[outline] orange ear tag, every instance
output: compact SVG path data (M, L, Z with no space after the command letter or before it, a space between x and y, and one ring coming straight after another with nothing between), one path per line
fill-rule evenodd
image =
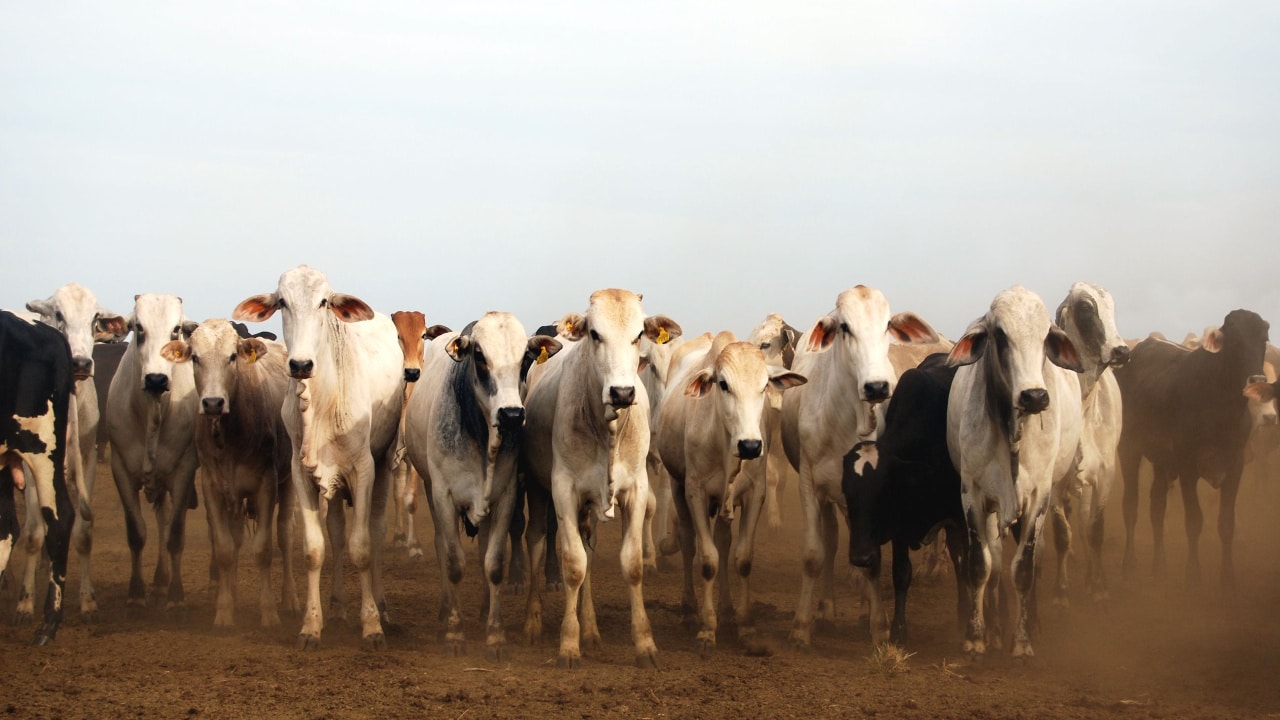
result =
M546 347L542 347L540 353L536 359L535 363L539 365L546 362L549 358L549 354Z
M656 341L657 344L664 344L670 341L671 337L666 328L661 326Z
M256 362L258 356L256 350L251 348L249 352L247 360L247 364L251 364Z

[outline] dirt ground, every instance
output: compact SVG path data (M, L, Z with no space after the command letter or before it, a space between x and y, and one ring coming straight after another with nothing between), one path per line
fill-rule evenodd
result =
M554 667L563 595L549 594L543 643L530 648L520 640L524 617L523 598L513 600L505 617L512 646L510 661L486 663L478 608L481 587L473 543L463 590L469 625L467 655L452 658L440 641L438 566L427 542L427 559L410 560L403 549L389 548L386 584L393 625L385 652L363 651L357 622L326 626L320 650L304 653L293 649L300 619L287 617L279 630L258 630L254 569L243 555L235 632L215 632L207 573L209 551L203 507L190 515L184 570L190 616L184 625L170 622L159 608L128 618L125 611L129 558L120 508L107 465L101 465L96 498L94 573L101 607L101 621L87 625L78 613L78 567L72 555L67 618L53 645L31 648L32 628L0 626L5 672L0 684L0 713L17 718L240 717L323 718L692 717L1083 718L1280 718L1280 529L1274 519L1280 506L1279 476L1248 479L1241 493L1237 551L1238 591L1226 596L1217 586L1216 492L1201 484L1207 526L1201 543L1206 583L1190 590L1184 579L1185 542L1179 493L1169 494L1170 574L1163 583L1149 579L1151 533L1144 490L1139 524L1141 579L1122 584L1118 572L1123 530L1118 487L1109 510L1107 568L1113 579L1113 599L1104 608L1088 601L1077 583L1069 610L1043 603L1034 664L1015 663L1004 650L975 665L960 657L952 575L918 580L911 598L912 641L903 667L873 659L865 618L854 599L843 536L837 568L841 581L836 627L816 636L812 652L793 651L786 642L799 586L796 488L787 488L786 530L761 535L753 577L757 623L773 654L747 656L723 628L718 650L705 660L695 652L694 633L681 622L679 573L670 569L645 578L645 595L660 654L659 670L634 668L626 596L617 561L618 526L602 525L594 582L604 648L585 651L582 669L567 672ZM0 617L9 617L16 601L13 578L0 596ZM358 617L358 583L353 574L347 577L350 618ZM149 516L148 574L156 561L154 517ZM423 508L417 524L429 542L430 520ZM1071 566L1082 577L1082 558L1078 552Z

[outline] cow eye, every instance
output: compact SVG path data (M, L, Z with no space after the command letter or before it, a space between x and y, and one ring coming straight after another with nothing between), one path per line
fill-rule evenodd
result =
M729 392L729 387L727 383L724 379L720 379L718 383L720 389L724 392Z
M286 302L283 298L282 298L277 301L277 304L278 308L283 309L287 307Z
M425 340L427 340L427 333L424 332L422 335L422 339Z
M63 314L59 311L55 311L55 319L57 323L61 324L65 322Z
M198 356L193 353L190 357L191 362L196 365L200 364L200 360L199 356Z
M766 341L767 342L761 342L759 346L761 350L767 350L771 347L771 343Z
M632 344L634 345L638 345L640 341L643 336L643 330L641 333L637 335Z
M325 298L321 300L319 304L319 308L323 309L324 308L328 305L327 298Z
M846 322L841 322L840 326L840 330L845 334L850 334L850 328Z
M589 331L591 337L593 341L598 342L602 341L599 335L593 328Z
M234 363L237 357L236 353L233 353L229 356L228 363Z

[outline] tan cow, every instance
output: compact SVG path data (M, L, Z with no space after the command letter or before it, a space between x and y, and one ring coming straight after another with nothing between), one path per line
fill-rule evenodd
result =
M658 654L643 600L643 523L648 501L646 462L650 440L648 395L638 377L641 337L663 342L680 334L679 325L664 316L645 317L638 294L623 290L610 289L593 292L585 315L568 314L557 325L558 335L572 342L544 365L540 378L529 382L526 434L522 447L522 465L528 478L530 515L526 535L532 573L525 634L533 641L541 636L541 569L545 538L545 492L552 493L558 525L558 549L566 596L558 663L565 668L579 667L582 641L598 644L600 637L590 593L590 541L598 521L621 515L623 540L620 554L623 573L630 590L632 630L637 666L654 667Z
M284 566L282 603L290 614L299 610L294 581L292 541L294 506L290 469L291 446L280 412L288 386L284 345L255 338L241 339L227 319L211 319L198 326L187 341L173 340L161 350L173 363L191 363L199 400L195 442L218 579L214 626L233 627L238 559L246 519L254 520L251 550L258 570L260 622L263 627L278 627L280 620L270 581L272 519L280 509L275 523Z

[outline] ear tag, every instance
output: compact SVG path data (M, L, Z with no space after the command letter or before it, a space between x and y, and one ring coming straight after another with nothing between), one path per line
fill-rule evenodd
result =
M656 340L656 344L664 344L670 341L671 337L666 328L661 326Z
M545 363L549 358L549 354L546 347L544 346L536 359L535 363L539 365Z
M573 325L571 321L566 321L564 324L564 332L567 337L573 333Z
M247 357L247 364L252 364L256 361L258 357L256 349L250 348L249 353Z

